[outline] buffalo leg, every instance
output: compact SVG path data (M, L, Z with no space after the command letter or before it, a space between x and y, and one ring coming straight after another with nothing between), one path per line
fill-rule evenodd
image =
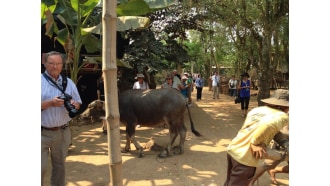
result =
M134 134L133 136L130 137L132 138L130 138L134 145L138 151L138 156L139 158L143 157L144 154L143 149L140 145L135 138Z
M135 123L137 122L128 122L126 126L126 144L125 149L121 152L126 152L130 151L130 143L132 142L138 151L139 157L142 157L143 155L143 149L136 140L134 134L135 136Z
M164 158L170 155L171 155L172 147L175 140L178 135L178 133L172 132L170 132L170 141L165 149L158 155L160 158Z
M184 119L183 114L182 116L178 118L176 126L177 126L177 131L179 132L180 138L179 149L179 153L177 154L183 154L184 152L184 145L186 137L186 134L187 130L184 124Z
M169 122L165 119L166 124L169 126L170 136L170 141L167 146L167 148L158 156L163 158L169 155L175 154L182 154L184 151L184 144L186 136L186 129L184 125L184 122L183 117L181 117L177 119L179 120ZM176 139L179 134L180 134L180 140L179 151L178 153L175 151L173 151L177 149L173 149L173 145Z
M180 134L180 154L183 154L184 152L184 145L186 137L186 132L187 130L183 122L181 129L180 127L180 132L179 130Z
M127 133L126 134L126 143L125 147L121 152L125 153L130 151L130 143L131 141Z
M124 152L129 152L130 150L131 136L133 136L135 132L135 129L133 127L129 127L133 125L129 123L126 124L126 125L126 143L125 148L121 151Z
M170 132L170 140L169 144L168 144L166 149L160 154L160 157L166 157L168 155L172 155L173 145L178 135L178 133L176 132Z
M170 135L170 140L167 146L158 156L158 157L163 158L167 157L171 153L173 144L175 140L178 135L176 131L177 130L174 130L173 126L175 126L173 122L174 121L168 121L168 119L166 118L164 118L164 123L168 126Z

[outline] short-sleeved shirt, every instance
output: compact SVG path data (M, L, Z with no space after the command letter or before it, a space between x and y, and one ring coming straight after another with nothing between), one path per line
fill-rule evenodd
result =
M204 86L204 82L202 78L196 78L195 83L196 87L198 88L202 88Z
M257 167L258 163L258 159L253 156L251 148L251 144L256 145L263 144L268 146L271 140L272 140L276 133L280 131L283 127L288 126L289 120L288 114L279 110L266 106L262 106L253 109L249 112L246 118L242 127L235 138L231 142L227 148L227 153L233 158L240 163L249 166Z
M48 128L57 127L67 123L67 122L71 120L71 119L68 114L68 112L64 105L60 107L52 107L45 109L41 111L41 126L48 127ZM62 93L53 83L49 81L42 75L41 76L41 101L44 101L52 99L61 95L62 95ZM67 86L65 92L66 93L72 96L72 99L76 102L81 104L82 102L76 86L70 78L67 78ZM62 76L61 76L57 79L57 83L61 88L62 84Z
M218 75L213 75L211 78L212 82L212 86L217 86L218 84L219 82L220 84L220 76Z
M234 79L230 79L229 82L230 88L232 89L236 89L237 85L238 80L237 82L236 78L234 81Z
M143 81L141 85L139 82L140 81L136 81L133 86L133 89L149 89L148 83L144 81Z
M180 79L176 76L173 76L173 88L178 89L176 90L180 90L178 87L181 83Z

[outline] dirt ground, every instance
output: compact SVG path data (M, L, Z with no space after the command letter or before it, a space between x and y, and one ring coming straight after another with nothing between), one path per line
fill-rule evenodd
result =
M235 103L228 95L220 94L220 99L212 99L212 93L206 86L203 90L202 100L196 103L196 89L192 94L193 104L191 108L192 118L194 122L196 130L201 133L204 137L195 137L191 131L188 114L185 115L185 124L188 130L185 145L185 150L184 154L172 156L164 159L157 159L159 152L146 149L145 154L143 158L137 158L137 152L133 144L131 146L132 151L129 153L122 153L122 177L124 186L158 186L162 185L167 186L171 185L178 186L208 186L213 182L219 186L222 186L225 180L227 164L226 159L226 147L240 128L244 120L241 116L240 105ZM104 186L110 184L109 167L109 162L107 140L107 136L102 133L101 124L100 122L88 125L84 124L72 126L73 144L69 150L69 154L66 160L66 172L67 186ZM158 125L152 128L148 127L143 127L137 128L136 137L143 147L152 137L156 144L164 146L168 143L169 139L168 129ZM279 185L289 186L289 174L277 174L276 177ZM259 180L259 186L273 186L269 176L266 172ZM121 125L121 148L124 148L125 142L125 128ZM251 96L250 109L257 107L256 96ZM50 166L46 175L49 177L50 171ZM179 136L174 144L177 145L179 140ZM280 166L287 165L283 161ZM47 177L46 181L50 181Z

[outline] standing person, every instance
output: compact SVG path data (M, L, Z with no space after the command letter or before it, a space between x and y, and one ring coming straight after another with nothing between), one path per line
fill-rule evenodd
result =
M166 79L165 77L165 81L161 86L161 88L174 88L173 85L173 76L171 74L167 74Z
M140 73L138 74L137 75L137 81L134 83L133 88L134 89L149 89L149 86L147 82L145 81L144 80L144 75Z
M185 72L184 75L188 78L186 84L187 82L187 88L188 86L187 90L188 104L190 107L192 103L191 94L193 90L192 91L193 87L193 80L189 73Z
M196 99L197 97L197 101L202 99L202 92L204 85L204 80L201 75L202 74L198 74L197 79L196 77L195 83L197 92Z
M173 88L174 88L180 91L184 88L182 84L180 75L176 73L178 72L175 70L172 71L173 81Z
M240 99L241 105L242 117L246 117L249 105L250 97L250 89L251 83L249 79L249 74L248 73L244 73L240 76L242 77L241 83L240 81L238 88L240 91Z
M234 74L230 80L229 79L228 85L230 90L230 94L231 98L235 98L237 95L237 86L238 82L235 77L235 76Z
M212 76L209 76L208 81L209 92L210 91L212 91Z
M187 99L188 102L188 97L187 92L189 88L187 83L188 77L185 76L185 75L181 78L182 82L182 83L183 88L182 86L181 91L182 95Z
M103 75L102 75L97 84L97 99L100 100L105 101L104 90L104 79Z
M181 77L177 72L177 70L173 70L172 74L174 75L172 76L176 76L181 82Z
M63 57L61 53L52 51L46 54L44 66L45 68L45 73L41 75L41 185L45 185L44 180L48 165L48 154L52 155L50 160L52 165L50 185L65 186L65 162L69 146L71 143L71 132L68 123L71 119L68 113L67 105L63 104L71 104L72 109L78 110L82 102L75 84L74 84L72 80L61 75L60 76L63 66ZM59 97L67 96L65 97L72 96L71 100L60 99ZM64 95L61 91L67 93Z
M219 99L219 95L220 81L220 77L217 72L216 73L215 71L213 76L211 76L212 83L213 97L214 100L215 98Z
M280 130L289 125L289 118L288 114L289 110L289 93L287 90L279 89L274 92L274 96L271 98L260 100L267 105L252 109L248 114L241 128L235 138L232 140L227 148L227 177L224 186L248 186L256 171L256 168L259 164L261 159L269 158L270 159L282 159L281 154L277 154L277 156L271 157L271 150L267 149L266 148L274 137Z

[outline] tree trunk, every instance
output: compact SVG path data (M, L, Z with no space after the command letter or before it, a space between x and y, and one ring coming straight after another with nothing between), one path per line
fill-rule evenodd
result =
M105 102L106 120L108 136L107 135L109 160L110 178L111 186L123 186L122 175L122 161L120 147L120 119L118 101L117 78L116 46L116 29L117 17L116 13L117 1L113 0L103 0L102 25L103 25L102 30L103 36L102 41L103 45L102 54L102 69L104 77L105 98Z
M261 42L257 42L263 45L260 47L262 56L261 55L260 70L261 74L259 84L260 82L260 87L257 100L258 100L258 106L261 106L265 104L260 100L262 99L269 98L270 96L270 85L273 79L273 68L270 62L271 50L270 51L271 44L270 33L272 33L268 30L264 32L264 37L260 37ZM267 26L264 27L267 28Z

